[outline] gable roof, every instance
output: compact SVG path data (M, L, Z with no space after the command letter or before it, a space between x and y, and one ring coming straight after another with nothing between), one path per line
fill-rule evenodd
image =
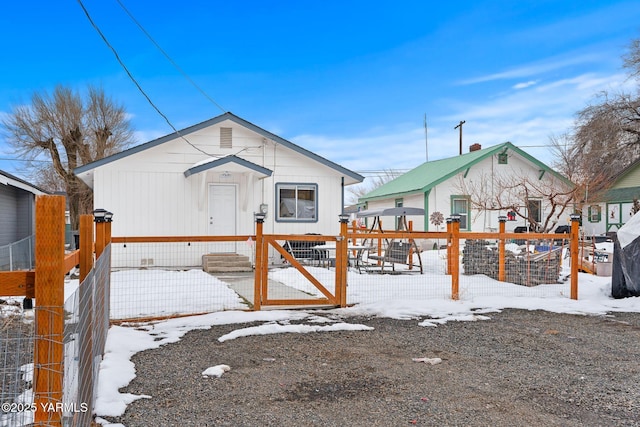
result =
M29 183L26 181L4 171L0 170L0 184L7 185L21 189L36 195L50 194L49 192Z
M96 168L165 143L190 134L225 121L229 120L279 144L337 171L351 178L357 182L362 182L365 178L356 172L352 171L280 137L257 126L229 112L226 113L200 123L137 146L128 149L121 152L87 164L74 169L74 173L77 175L91 171Z
M218 168L225 166L240 170L245 169L250 170L266 177L272 175L272 171L269 169L258 165L254 163L238 157L234 155L230 155L218 159L212 158L199 163L188 169L184 172L184 176L187 177L202 172Z
M513 151L538 167L541 172L549 172L567 184L573 186L569 180L527 153L515 146L510 141L505 143L453 157L427 162L390 181L359 198L361 202L387 198L393 196L398 196L427 191L459 173L468 169L481 161L498 153L505 153L509 151Z

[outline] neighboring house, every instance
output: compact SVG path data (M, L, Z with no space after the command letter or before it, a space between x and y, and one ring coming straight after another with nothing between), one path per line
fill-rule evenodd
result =
M640 158L619 174L610 188L600 196L596 196L592 201L587 194L587 202L583 210L583 227L588 235L599 235L608 232L615 232L631 218L632 214L633 199L640 200Z
M438 227L430 223L430 216L435 212L439 212L446 218L456 213L461 216L460 229L467 231L489 231L498 230L498 216L508 216L511 220L507 222L507 231L513 231L516 226L528 226L527 220L518 215L514 216L507 210L477 209L474 198L484 198L485 202L492 203L507 192L502 187L506 182L517 183L526 179L534 186L557 186L566 190L573 188L573 184L565 178L527 153L507 141L506 143L483 149L477 144L472 145L470 152L454 157L427 162L373 190L359 199L361 209L377 209L402 206L422 208L426 211L424 217L408 217L413 223L413 229L417 231L442 231L447 227L444 223ZM541 221L549 211L549 202L543 197L532 192L529 198L521 198L518 211L522 215ZM381 218L385 229L394 228L395 218ZM570 212L565 212L560 218L556 218L559 225L567 224Z
M35 196L49 193L15 176L0 170L0 246L4 246L26 238L35 234Z
M75 173L94 190L94 206L115 213L111 233L116 236L252 235L255 231L254 213L267 212L264 224L264 233L293 234L317 233L334 235L339 232L339 216L344 205L344 187L364 181L362 176L261 128L231 113L226 113L206 121L75 169ZM208 251L250 253L249 245L242 243L208 245ZM197 265L200 254L194 253L190 259L179 264Z

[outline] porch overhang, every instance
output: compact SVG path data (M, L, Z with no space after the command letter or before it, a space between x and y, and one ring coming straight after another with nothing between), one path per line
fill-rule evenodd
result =
M212 158L199 162L195 164L184 172L185 177L212 170L218 170L222 172L231 172L241 173L252 172L258 175L260 179L271 176L273 172L271 170L241 158L234 155L230 155L222 158Z

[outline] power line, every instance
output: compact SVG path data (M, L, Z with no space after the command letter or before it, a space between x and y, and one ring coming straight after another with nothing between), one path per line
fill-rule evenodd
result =
M175 132L176 134L196 150L208 156L214 157L213 156L191 143L186 137L181 134L168 118L153 102L126 66L113 46L109 42L106 37L94 21L81 0L77 0L90 23L100 36L104 42L114 55L116 59L134 84L147 101Z
M218 108L224 113L227 111L214 100L198 85L193 81L190 77L162 48L146 30L127 8L123 4L120 0L116 0L120 6L130 18L139 28L154 45L165 57L185 78L191 84L204 96L213 104Z

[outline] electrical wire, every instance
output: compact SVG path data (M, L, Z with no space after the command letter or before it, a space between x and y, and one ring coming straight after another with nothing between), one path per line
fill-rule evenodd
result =
M162 48L146 30L127 8L124 5L120 0L116 0L119 5L130 18L138 27L153 44L178 71L182 74L184 78L200 92L203 96L224 113L227 111L213 99L198 85L193 81L190 77Z
M110 43L104 34L93 20L91 16L82 1L83 0L77 0L87 18L92 26L97 32L107 46L112 52L118 62L125 71L127 75L147 101L175 132L179 137L196 150L208 156L215 157L191 143L185 136L181 134L168 118L155 104L146 93L138 82L123 62L115 48Z

